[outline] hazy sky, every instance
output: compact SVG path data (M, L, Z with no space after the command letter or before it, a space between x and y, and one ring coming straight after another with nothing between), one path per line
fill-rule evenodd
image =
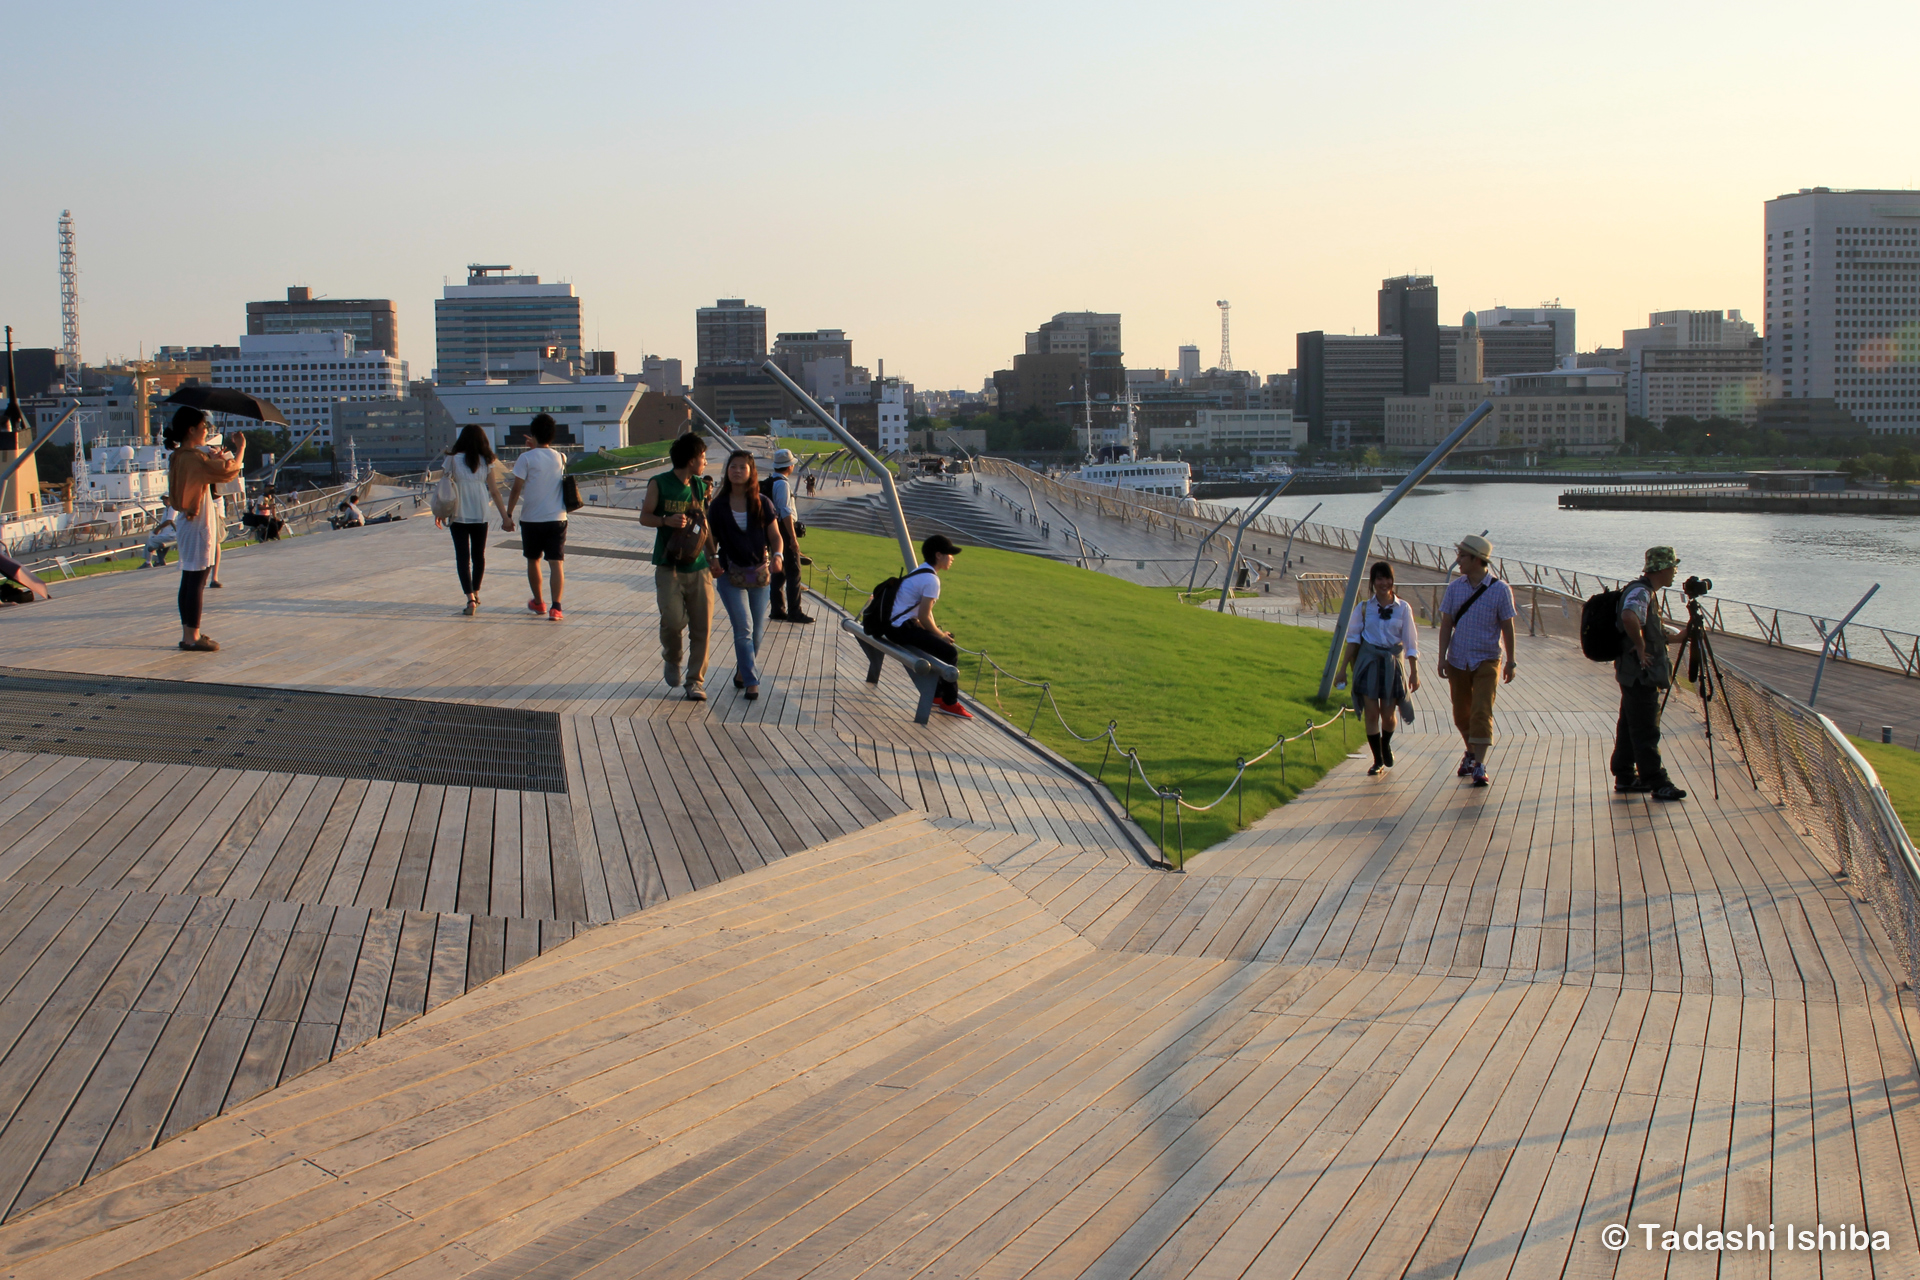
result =
M405 356L421 376L433 365L432 299L472 261L504 263L578 286L589 346L694 360L694 308L731 295L766 306L772 331L842 327L864 365L878 358L922 387L975 388L1056 310L1120 310L1129 367L1170 366L1185 341L1218 356L1218 298L1233 301L1235 365L1284 372L1300 329L1371 332L1383 275L1433 273L1447 322L1466 309L1558 299L1578 308L1580 347L1610 344L1653 309L1738 307L1758 317L1763 200L1806 185L1914 187L1915 4L1338 4L434 4L19 4L0 28L7 74L0 314L25 345L59 345L56 218L71 207L79 230L82 353L91 362L165 344L231 342L244 328L244 304L304 283L321 295L393 297Z

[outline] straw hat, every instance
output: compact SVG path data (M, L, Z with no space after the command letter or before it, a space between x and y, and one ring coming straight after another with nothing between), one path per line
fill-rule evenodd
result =
M1456 550L1474 556L1483 561L1490 561L1493 553L1492 545L1485 537L1470 534L1462 538L1456 545Z

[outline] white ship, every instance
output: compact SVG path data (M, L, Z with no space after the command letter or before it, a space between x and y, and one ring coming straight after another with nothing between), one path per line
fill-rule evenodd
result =
M1191 497L1191 471L1188 463L1123 458L1110 463L1087 463L1070 477L1089 483L1136 490L1183 499Z
M87 458L84 443L77 430L71 502L0 519L0 545L12 555L142 534L160 519L169 485L168 452L159 445L103 445L94 447L91 458ZM226 516L232 519L239 500L232 494L222 496Z

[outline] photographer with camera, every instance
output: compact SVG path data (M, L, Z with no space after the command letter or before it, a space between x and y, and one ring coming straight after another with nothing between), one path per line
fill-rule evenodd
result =
M1661 692L1669 687L1673 676L1666 642L1684 638L1685 629L1670 629L1660 615L1658 590L1672 587L1680 560L1672 547L1658 546L1646 550L1642 575L1623 590L1618 622L1627 640L1615 662L1616 679L1622 691L1611 766L1617 793L1649 793L1658 801L1683 800L1687 793L1670 782L1659 753ZM1699 580L1689 579L1689 589Z

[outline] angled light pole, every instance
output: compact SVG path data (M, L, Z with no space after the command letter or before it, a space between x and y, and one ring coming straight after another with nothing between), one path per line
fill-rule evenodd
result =
M1246 527L1266 509L1288 486L1297 473L1292 471L1282 481L1271 489L1256 502L1237 526L1223 585L1218 611L1223 613L1234 585L1233 580L1235 569L1239 561L1241 543Z
M1470 431L1493 411L1492 400L1483 401L1464 419L1434 449L1368 516L1360 531L1353 561L1318 692L1318 700L1325 701L1331 692L1337 659L1345 643L1345 634L1356 601L1359 584L1376 525L1402 498L1457 447Z
M708 433L716 439L731 452L746 451L732 436L690 397L686 397L688 405L703 422Z
M838 439L875 474L883 490L890 515L894 524L904 567L910 569L920 562L898 494L892 473L845 428L840 422L801 387L775 362L768 359L761 368L778 382L819 420Z

